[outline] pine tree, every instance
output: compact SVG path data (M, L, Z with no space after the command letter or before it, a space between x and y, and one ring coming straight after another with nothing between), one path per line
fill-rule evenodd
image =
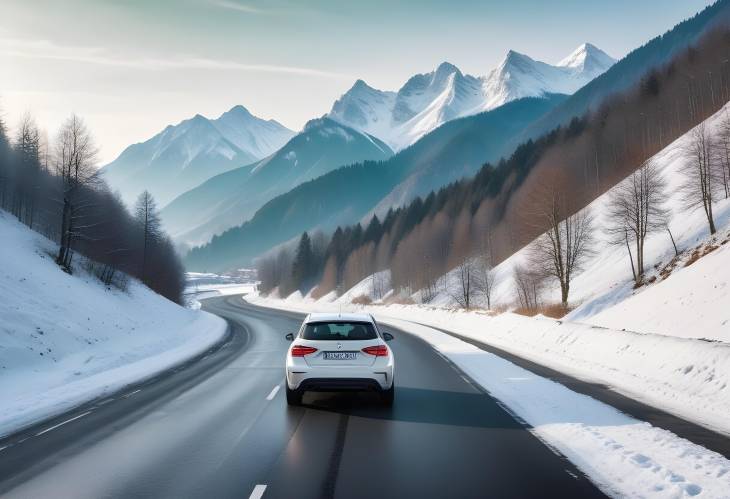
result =
M378 242L382 234L382 226L378 217L374 215L371 220L366 229L363 238L365 243L370 242Z
M315 270L315 260L312 248L311 240L307 232L303 232L298 245L294 261L292 267L292 277L293 285L298 289L303 292L307 291L310 286Z
M141 272L142 280L145 281L148 273L148 262L153 245L161 239L163 232L161 226L161 220L157 209L155 200L149 192L146 190L139 195L135 205L135 218L142 233L142 241L143 245L142 252Z

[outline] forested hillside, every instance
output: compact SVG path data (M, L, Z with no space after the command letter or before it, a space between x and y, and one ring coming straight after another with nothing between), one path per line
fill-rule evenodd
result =
M390 269L393 288L407 290L430 289L441 275L478 255L493 266L551 227L550 223L565 220L640 166L656 152L719 109L730 97L730 73L716 70L730 51L730 32L726 24L710 30L695 44L678 53L666 64L650 69L630 88L603 101L597 109L535 140L530 140L520 146L508 160L486 165L473 179L458 182L400 209L388 213L383 222L373 217L364 231L359 225L337 230L319 260L318 279L297 281L285 265L298 261L299 254L286 249L260 262L264 290L278 288L283 295L298 289L304 293L310 290L308 282L320 280L315 295L320 296L336 289L346 289L379 270ZM587 224L587 220L575 220L579 224Z

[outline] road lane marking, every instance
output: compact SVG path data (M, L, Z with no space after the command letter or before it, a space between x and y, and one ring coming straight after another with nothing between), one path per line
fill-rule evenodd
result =
M267 487L267 485L262 485L260 484L255 486L252 492L249 497L249 499L261 499Z
M280 385L276 385L269 394L266 398L269 402L270 401L275 397L278 392L280 388Z
M87 415L91 413L93 411L88 411L69 419L55 425L51 427L41 431L35 434L37 435L34 436L39 436L63 425L78 419Z
M0 451L2 451L12 446L12 444L10 444L0 447Z
M123 397L126 398L128 398L135 394L140 392L141 390L142 389L138 389L134 391L124 395Z

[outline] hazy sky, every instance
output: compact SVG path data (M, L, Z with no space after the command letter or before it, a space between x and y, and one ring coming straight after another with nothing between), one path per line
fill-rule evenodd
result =
M165 127L198 113L214 118L238 103L258 116L275 119L296 131L309 119L327 113L333 102L360 77L376 88L397 89L411 74L430 71L446 59L468 74L482 75L497 64L509 48L553 64L587 40L617 58L710 4L708 0L611 0L409 1L365 0L361 1L129 0L0 0L0 108L11 127L28 110L52 136L64 118L74 111L86 119L100 144L102 163L112 160L128 144L145 140Z

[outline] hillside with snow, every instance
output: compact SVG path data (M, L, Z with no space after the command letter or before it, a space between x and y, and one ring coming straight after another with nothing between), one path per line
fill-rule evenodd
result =
M166 204L175 197L220 173L254 162L271 154L283 146L295 133L274 120L264 120L253 115L243 106L237 105L216 119L209 119L199 114L176 125L170 125L158 134L144 142L131 145L122 152L119 157L102 169L104 177L113 190L119 190L125 203L131 205L139 194L145 189L151 192L161 206Z
M0 388L0 436L68 410L89 400L109 394L174 366L206 350L222 338L227 328L223 320L207 313L184 308L154 293L135 280L130 280L126 290L105 286L80 263L76 264L72 275L65 272L53 261L58 246L20 223L8 213L0 210L0 232L3 242L0 246Z
M445 122L496 108L508 102L525 97L539 97L549 94L571 94L611 67L615 60L593 45L586 43L555 65L544 63L510 50L499 65L484 76L477 77L463 74L455 65L443 62L433 72L413 76L396 92L378 90L359 80L335 102L329 114L331 118L380 138L396 150L406 147Z
M714 203L713 210L717 233L711 237L705 214L701 209L686 210L680 189L684 180L682 169L688 160L687 151L692 132L688 131L651 158L666 182L666 201L663 207L669 212L669 228L680 255L675 255L674 245L668 231L658 231L647 235L644 251L646 274L643 286L636 287L632 278L631 263L625 246L612 244L604 230L607 223L609 199L617 187L612 188L587 206L595 221L595 238L591 254L582 272L572 278L569 303L575 308L564 318L604 327L689 338L702 338L730 342L730 308L722 305L730 300L730 232L730 200L723 196ZM510 256L493 269L495 282L491 307L501 310L518 308L518 301L513 277L515 267L527 263L527 247ZM449 308L457 306L453 290L459 286L457 269L441 277L441 289L430 302L430 306ZM369 277L339 298L337 302L348 302L358 296L365 295L374 299ZM722 121L730 118L730 103L704 122L711 134L718 132ZM560 303L559 285L551 284L542 291L541 301L545 304ZM475 299L477 307L486 307L484 298L476 294ZM409 299L420 302L420 292L416 291Z

